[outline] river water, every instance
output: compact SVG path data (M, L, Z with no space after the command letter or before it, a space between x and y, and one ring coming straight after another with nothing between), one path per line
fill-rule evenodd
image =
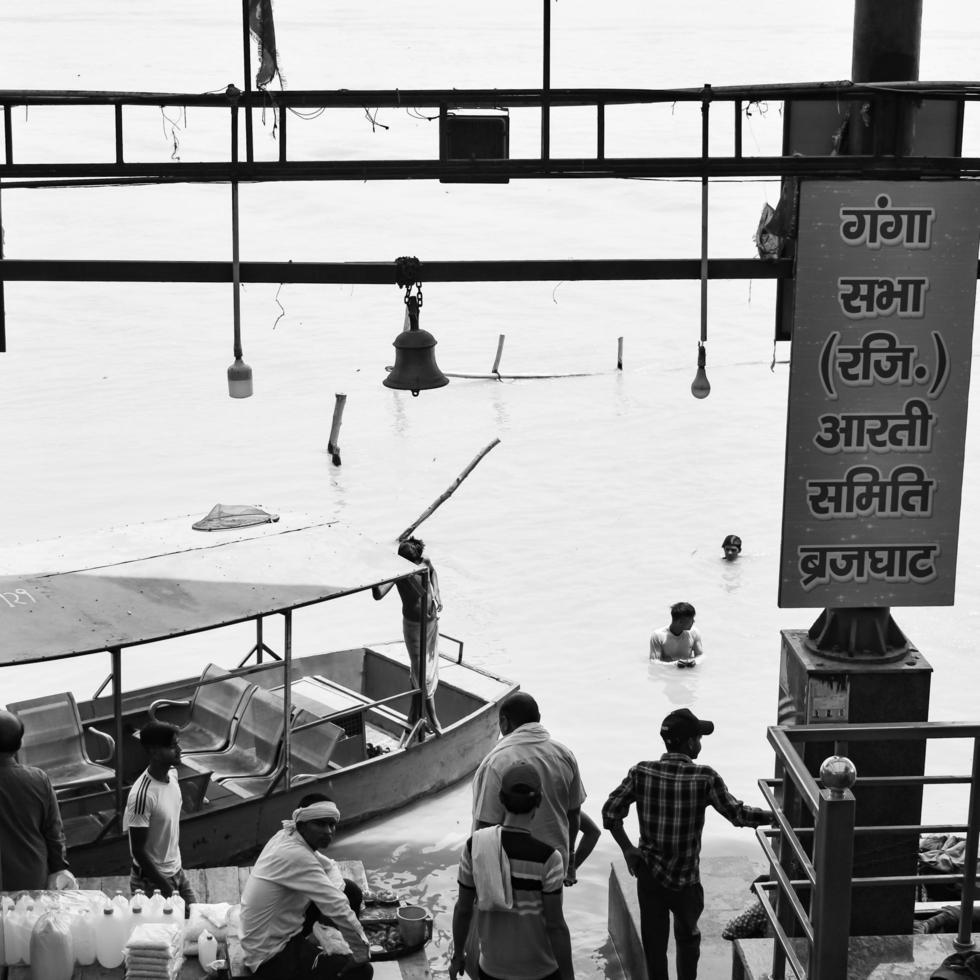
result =
M441 574L445 632L466 639L468 657L537 696L546 726L578 755L593 817L631 763L660 753L659 721L673 707L689 706L718 724L701 757L721 771L736 794L758 804L757 780L773 768L764 729L775 721L780 628L808 628L818 610L776 608L789 348L772 344L774 287L765 281L710 285L708 332L710 398L691 398L699 325L697 282L426 284L422 325L437 335L439 366L451 372L488 372L502 332L504 373L592 373L586 377L531 381L459 381L415 399L380 386L404 312L395 287L250 285L242 290L242 334L257 393L248 402L228 399L223 374L231 359L232 309L228 287L185 284L7 284L7 353L0 358L1 543L179 515L202 516L215 503L252 503L342 517L382 541L392 541L494 437L501 441L420 531ZM242 259L388 261L407 253L425 259L698 256L700 185L682 181L514 182L506 186L359 183L246 186L241 188ZM552 85L669 87L847 78L850 72L851 4L666 4L564 0L553 7ZM426 0L414 5L283 0L275 6L281 63L290 89L539 85L540 5L507 0L481 7ZM242 84L237 4L77 4L62 0L0 6L0 88L69 88L195 92ZM4 192L5 255L10 258L229 258L231 201L227 186ZM469 787L464 784L337 840L337 856L362 858L373 875L410 891L437 912L436 967L444 970L458 850L469 829ZM899 624L933 665L932 720L975 719L975 633L980 615L977 422L970 418L955 607L892 610ZM370 109L289 121L291 156L435 156L437 124L415 112ZM14 113L16 159L106 159L112 152L111 113L74 117L36 109ZM199 110L127 114L128 159L219 158L227 121ZM697 105L608 110L607 155L697 153L701 121ZM926 4L920 74L923 79L971 79L980 22L975 3ZM615 846L605 835L566 901L580 976L606 974L606 881ZM761 206L778 195L771 181L717 181L711 187L711 255L748 258ZM398 604L355 599L296 629L297 653L398 636ZM695 672L661 669L647 661L648 634L681 598L694 603L707 655ZM60 686L88 696L109 665L71 661L5 675L0 701L30 697ZM211 651L194 639L129 672L130 686L195 671ZM588 109L554 111L553 155L590 154L594 121ZM780 107L762 104L746 119L745 153L779 152ZM706 853L756 853L751 835L710 814L705 835ZM513 112L511 155L535 154L537 114ZM325 452L336 392L348 393L338 468ZM743 555L733 565L721 561L720 540L730 532L743 537ZM272 158L271 119L256 119L256 155ZM968 111L965 154L978 154L977 120ZM956 747L929 766L966 765ZM927 820L955 798L927 798ZM624 371L614 370L619 336L624 337ZM712 148L727 153L723 120ZM245 635L225 663L248 649Z

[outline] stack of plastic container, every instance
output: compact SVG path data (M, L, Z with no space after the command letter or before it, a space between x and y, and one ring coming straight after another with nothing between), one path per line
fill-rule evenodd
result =
M70 937L75 963L82 966L92 965L96 956L96 916L100 917L106 897L102 892L86 890L24 892L11 894L0 893L0 966L34 966L34 952L38 949L58 951L56 959L66 958L68 942L64 932L66 927ZM50 972L52 968L49 964L41 963L38 969ZM57 916L59 923L56 929L50 919L51 914ZM42 920L46 922L40 936L35 935Z
M180 924L144 923L134 928L124 948L124 956L127 980L175 980L179 977L183 960L183 930Z

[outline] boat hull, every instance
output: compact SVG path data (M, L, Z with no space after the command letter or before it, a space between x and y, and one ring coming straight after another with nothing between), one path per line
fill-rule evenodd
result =
M180 844L184 867L193 868L249 863L307 793L324 793L338 804L345 828L373 819L446 788L472 774L499 736L498 703L517 686L478 669L453 662L448 670L453 681L441 683L435 699L458 717L444 725L441 734L346 765L323 777L298 776L289 790L279 789L248 799L229 799L227 793L213 803L206 798L200 810L182 814ZM71 820L66 821L71 866L75 875L88 876L125 873L131 865L128 837L115 827L99 839L72 842ZM352 684L357 651L293 661L294 679L333 662L340 665L340 673ZM396 670L408 667L395 662L396 653L384 656L375 648L363 654L379 659L361 673L385 674L373 696L385 696L384 691L398 683ZM212 796L221 796L221 789L212 783ZM65 801L62 806L71 808L74 801ZM133 695L130 705L140 700ZM397 652L404 646L392 645Z

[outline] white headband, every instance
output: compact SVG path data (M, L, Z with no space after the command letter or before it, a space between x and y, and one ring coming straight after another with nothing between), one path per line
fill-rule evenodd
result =
M340 812L335 803L328 801L318 801L307 806L296 809L292 814L292 820L295 824L301 821L316 820L332 818L339 821L340 817Z

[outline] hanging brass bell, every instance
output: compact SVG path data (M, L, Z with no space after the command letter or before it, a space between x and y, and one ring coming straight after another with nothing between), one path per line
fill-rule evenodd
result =
M437 342L431 333L418 327L418 299L412 295L407 300L408 308L409 329L403 330L393 342L396 351L395 362L383 383L386 387L402 390L410 390L413 396L418 396L420 391L444 387L450 380L442 373L435 361L434 348Z

